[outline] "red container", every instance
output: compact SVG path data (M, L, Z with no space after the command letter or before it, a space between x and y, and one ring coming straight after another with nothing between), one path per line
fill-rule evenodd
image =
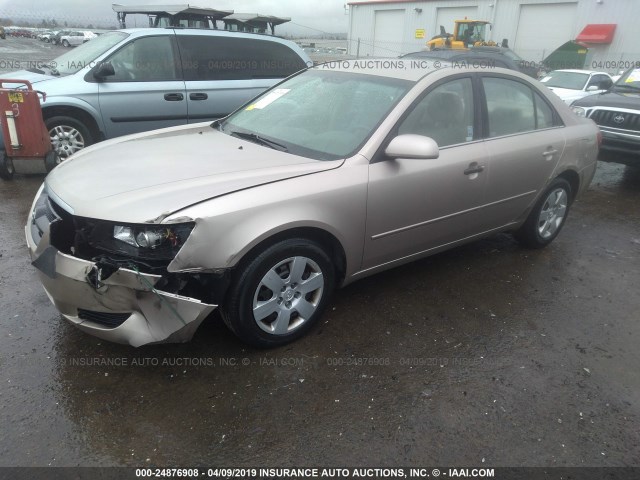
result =
M40 162L35 168L25 168L28 172L33 173L40 171L49 170L55 166L55 156L52 150L49 134L44 123L38 92L34 90L30 82L18 79L6 80L2 78L1 83L4 88L0 88L0 119L5 147L5 153L0 155L0 177L6 179L12 178L14 170L14 163L24 165L23 160L31 161L36 160ZM11 84L15 84L16 88L6 88Z

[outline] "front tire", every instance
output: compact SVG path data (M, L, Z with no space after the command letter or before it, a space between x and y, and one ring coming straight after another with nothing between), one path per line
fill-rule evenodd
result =
M62 46L65 47L69 47L70 44L69 43L67 40L63 40L62 42Z
M243 341L251 345L264 348L284 345L299 338L308 332L321 315L329 301L335 285L335 270L330 258L322 247L313 241L301 238L283 240L271 246L240 266L221 309L222 316L229 329Z
M551 243L557 236L561 230L566 220L569 210L572 198L572 191L571 186L568 181L562 178L555 178L533 208L524 224L514 234L515 238L526 247L539 249L544 247Z
M50 136L53 149L61 160L59 161L64 161L73 154L82 149L94 143L94 139L90 130L81 122L72 117L62 116L55 116L45 120L45 124Z
M15 171L12 159L6 155L5 151L0 151L0 178L4 180L12 180L15 173Z
M47 173L53 170L56 166L60 164L62 160L60 158L54 149L46 154L44 162Z

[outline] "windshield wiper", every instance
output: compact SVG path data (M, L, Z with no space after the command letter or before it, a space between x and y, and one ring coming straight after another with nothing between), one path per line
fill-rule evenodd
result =
M254 133L249 133L237 131L230 131L229 134L233 136L266 146L280 151L287 152L288 148L280 143L267 139L258 135Z
M60 74L58 70L49 63L45 65L44 66L50 70L51 75L56 76L60 76Z

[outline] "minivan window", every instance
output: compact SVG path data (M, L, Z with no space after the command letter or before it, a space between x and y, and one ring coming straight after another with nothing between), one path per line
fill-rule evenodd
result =
M212 36L178 35L178 44L180 52L185 81L258 79L283 78L307 67L299 55L287 46L273 41L234 37Z
M91 41L83 44L49 62L54 74L65 75L70 75L75 73L87 66L93 66L95 59L128 37L128 34L123 32L108 32L91 40Z
M178 78L177 63L174 56L171 36L153 36L136 39L112 55L108 60L113 67L116 74L106 78L108 82L148 81L170 81Z

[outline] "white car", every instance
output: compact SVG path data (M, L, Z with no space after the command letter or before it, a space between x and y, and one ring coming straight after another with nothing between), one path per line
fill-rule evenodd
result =
M80 45L98 36L92 32L88 31L77 31L75 32L71 32L67 35L62 36L60 39L60 44L65 47L76 46Z
M604 72L566 69L564 70L555 70L548 73L540 80L544 84L569 105L574 101L584 97L606 91L612 86L614 82L610 75Z

